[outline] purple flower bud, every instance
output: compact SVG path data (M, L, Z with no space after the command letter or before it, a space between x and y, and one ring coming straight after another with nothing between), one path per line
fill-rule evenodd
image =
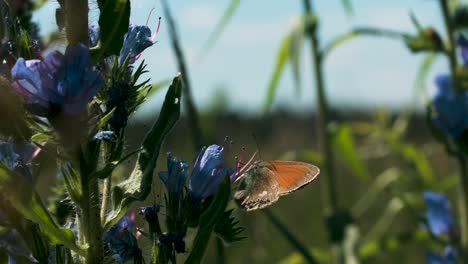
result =
M426 206L426 216L428 223L428 227L432 233L438 235L443 233L448 234L453 233L454 222L453 215L452 215L450 202L444 194L440 194L428 191L425 191L423 195Z
M93 69L88 48L82 44L76 44L78 45L68 46L64 55L56 51L46 56L44 60L26 60L19 58L11 71L13 80L12 87L23 96L29 104L41 106L49 115L52 108L57 106L66 113L71 115L78 114L84 111L88 103L98 91L104 83L103 79L99 71Z
M125 60L128 60L128 65L133 64L136 60L138 55L142 53L146 49L154 44L152 39L150 27L139 25L141 26L134 25L130 25L128 32L124 36L124 40L122 48L120 52L119 59L119 65L123 64Z
M228 168L223 168L222 164L224 160L223 153L223 147L218 145L212 145L208 147L204 147L196 158L189 183L189 191L192 198L196 201L215 194L220 184L224 178L229 172Z
M454 90L452 81L448 75L438 75L435 81L438 89L433 100L433 104L436 112L432 119L435 125L447 133L454 138L459 137L468 126L468 96L466 92L457 95Z

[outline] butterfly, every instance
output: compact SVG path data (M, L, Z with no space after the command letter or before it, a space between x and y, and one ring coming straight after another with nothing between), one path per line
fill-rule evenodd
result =
M264 208L269 206L278 200L280 196L289 194L305 186L314 180L318 176L320 169L316 166L308 163L292 161L285 161L276 160L272 161L256 161L250 164L243 169L235 181L237 186L234 193L234 199L239 206L247 211L251 211Z

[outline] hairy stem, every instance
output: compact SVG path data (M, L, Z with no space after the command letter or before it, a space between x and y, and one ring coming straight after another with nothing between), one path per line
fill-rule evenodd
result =
M89 180L87 174L82 177L82 192L81 213L82 232L84 232L85 243L89 246L87 251L86 262L88 264L94 264L102 263L104 256L102 238L102 232L101 219L99 213L100 210L99 205L99 191L97 178Z

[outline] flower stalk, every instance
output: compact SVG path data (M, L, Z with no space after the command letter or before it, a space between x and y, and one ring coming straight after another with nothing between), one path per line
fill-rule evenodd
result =
M325 176L323 180L320 181L323 186L325 205L333 211L338 207L338 193L335 184L336 183L333 165L333 153L331 136L327 129L330 120L329 115L329 109L325 89L323 74L323 70L322 59L320 51L320 45L318 36L316 26L308 26L307 33L311 41L311 50L317 98L318 114L318 140L322 152L324 156L324 163L322 168L322 172ZM305 17L314 15L313 7L310 0L303 0L304 12Z

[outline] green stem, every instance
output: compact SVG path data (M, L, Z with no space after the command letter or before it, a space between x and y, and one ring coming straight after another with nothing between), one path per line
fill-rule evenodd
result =
M448 45L446 48L446 54L449 60L451 74L452 76L452 80L456 81L455 76L457 64L456 48L455 39L455 35L454 28L452 22L451 16L449 11L448 2L450 1L444 0L440 0L440 4L444 21L446 31L448 40Z
M307 263L312 264L319 263L312 255L310 252L288 229L269 209L263 209L263 211L272 224L278 229L287 240L304 258L307 262Z
M87 0L66 0L65 5L65 10L67 19L66 24L66 33L69 44L75 44L80 42L86 44L88 43L88 13L89 9Z
M225 249L224 244L221 238L217 237L216 238L216 245L217 259L217 263L224 263L226 262Z
M87 174L82 174L81 180L82 184L82 198L80 206L81 208L81 232L84 232L84 243L88 246L86 260L86 264L98 264L103 262L104 256L102 237L103 230L102 229L100 215L98 181L96 177L90 180Z
M324 191L324 197L327 206L333 211L338 207L338 194L335 186L336 181L333 169L333 156L331 138L330 134L327 129L330 120L329 115L329 110L325 90L323 75L323 68L319 40L316 28L317 26L309 27L307 33L311 41L311 50L317 96L318 114L317 116L318 120L318 141L321 146L321 150L324 156L324 162L322 170L326 177L322 178L321 182L323 186L322 190ZM304 16L310 16L314 15L311 2L310 0L303 0L304 10Z
M185 105L187 112L188 119L191 129L192 141L196 150L200 149L203 145L203 137L200 125L198 112L195 105L192 94L192 88L189 77L188 70L183 52L181 46L174 21L170 11L169 6L166 0L161 0L162 8L167 20L173 49L176 57L179 69L182 75L183 83L183 97Z
M195 264L202 263L202 260L210 239L213 228L209 228L203 229L199 228L196 236L193 243L193 247L190 254L185 263L186 264Z

